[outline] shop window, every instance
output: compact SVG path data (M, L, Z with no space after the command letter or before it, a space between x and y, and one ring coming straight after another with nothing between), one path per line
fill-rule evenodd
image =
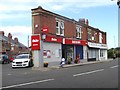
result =
M59 35L64 36L64 21L59 19L56 19L56 34Z
M77 25L76 28L76 38L80 38L81 40L81 26Z
M92 36L91 29L88 29L88 40L92 40Z
M103 50L100 50L100 57L103 57L104 55L104 54Z
M58 26L59 22L57 20L56 23L56 34L57 34L61 33L59 31L59 24Z
M60 35L64 35L64 22L62 20L60 23Z

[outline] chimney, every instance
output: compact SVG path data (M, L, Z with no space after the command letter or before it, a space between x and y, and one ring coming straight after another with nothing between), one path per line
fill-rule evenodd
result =
M12 39L12 36L10 32L8 35L8 38Z
M86 25L89 25L89 22L87 18L86 21Z
M14 39L15 43L18 43L18 38L16 36Z
M79 19L79 22L85 24L85 20L86 19L83 18Z
M4 31L0 31L0 35L4 36Z

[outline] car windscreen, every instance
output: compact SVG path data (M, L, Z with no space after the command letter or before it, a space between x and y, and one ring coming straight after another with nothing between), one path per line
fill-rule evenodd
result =
M16 59L20 59L29 58L29 55L20 55L16 56Z

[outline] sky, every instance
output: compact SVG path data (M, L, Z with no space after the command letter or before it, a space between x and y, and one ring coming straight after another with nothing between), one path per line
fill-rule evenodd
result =
M69 18L74 19L77 21L81 18L84 18L89 20L89 25L93 27L98 28L102 31L107 32L107 41L108 49L118 47L118 11L117 0L0 0L0 31L4 31L6 36L10 33L12 34L13 38L18 37L19 41L25 45L28 46L28 36L31 36L32 30L32 24L31 13L31 9L36 8L39 6L42 6L42 8L50 11L61 15Z

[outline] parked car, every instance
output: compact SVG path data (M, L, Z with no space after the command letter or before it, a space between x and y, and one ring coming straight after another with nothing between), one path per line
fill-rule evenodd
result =
M10 62L12 62L15 58L15 56L11 56L13 57L10 57Z
M19 67L29 67L33 66L33 64L30 54L21 54L17 56L16 56L14 60L12 62L12 68Z
M3 53L0 57L0 62L3 64L10 63L10 58L9 60L8 55L4 54Z

